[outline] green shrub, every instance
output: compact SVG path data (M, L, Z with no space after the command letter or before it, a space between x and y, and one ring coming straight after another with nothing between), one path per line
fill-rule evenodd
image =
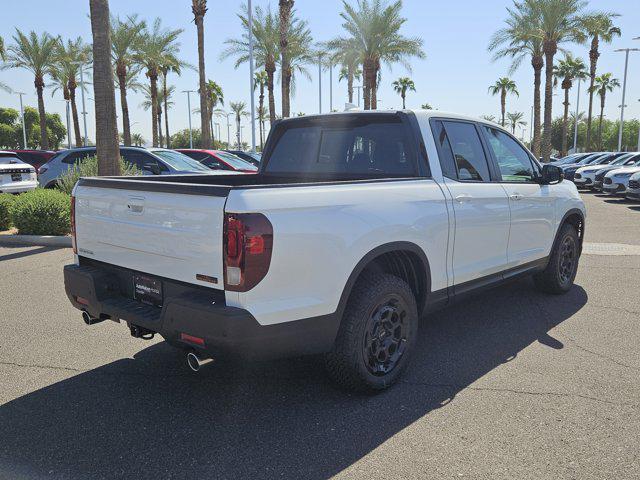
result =
M77 181L82 177L93 177L98 176L98 162L96 156L92 156L85 159L72 167L59 178L57 182L57 189L70 196ZM120 163L121 175L128 176L141 175L142 173L136 166L127 162L121 158Z
M70 196L60 191L49 189L37 189L22 194L16 198L9 210L11 221L14 227L18 229L18 234L31 235L65 235L70 233Z
M9 209L15 200L15 196L7 193L2 193L0 196L0 231L9 229L11 227L11 223L9 213Z

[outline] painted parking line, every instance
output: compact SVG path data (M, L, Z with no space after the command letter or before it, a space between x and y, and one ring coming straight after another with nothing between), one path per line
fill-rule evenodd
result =
M640 256L640 245L635 245L615 243L596 243L584 242L582 254L593 255L616 256Z

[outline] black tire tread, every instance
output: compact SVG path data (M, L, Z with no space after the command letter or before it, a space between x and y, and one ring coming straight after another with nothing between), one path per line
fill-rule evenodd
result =
M576 228L570 224L564 224L561 228L560 234L558 236L558 241L553 250L547 266L544 270L533 275L534 283L537 289L545 293L558 295L566 293L568 289L562 287L559 280L557 269L558 257L562 240L567 234L573 235L575 239L576 245L579 245L579 240Z
M407 364L406 360L400 365L394 369L388 383L386 380L376 385L368 382L359 369L361 351L359 347L360 323L367 314L373 300L380 295L390 290L400 293L410 301L409 305L417 319L417 309L413 292L407 283L394 275L377 272L365 272L361 278L357 281L347 303L334 346L333 350L325 356L326 369L330 377L341 387L347 390L357 392L368 392L381 390L393 384ZM410 348L404 355L409 356Z

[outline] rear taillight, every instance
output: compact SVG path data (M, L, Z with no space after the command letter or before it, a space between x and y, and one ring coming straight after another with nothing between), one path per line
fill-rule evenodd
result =
M76 201L75 196L71 196L71 232L72 240L73 254L77 254L76 231L76 223L75 219Z
M248 291L259 283L266 275L270 265L273 242L273 228L267 217L259 213L226 213L224 221L224 269L225 289L233 291Z

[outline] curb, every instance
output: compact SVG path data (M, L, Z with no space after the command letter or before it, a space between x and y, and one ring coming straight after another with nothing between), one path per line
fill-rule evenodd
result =
M15 234L13 235L0 235L0 246L21 246L28 245L63 248L70 248L72 245L71 237L67 236L51 236L29 235L19 235Z

